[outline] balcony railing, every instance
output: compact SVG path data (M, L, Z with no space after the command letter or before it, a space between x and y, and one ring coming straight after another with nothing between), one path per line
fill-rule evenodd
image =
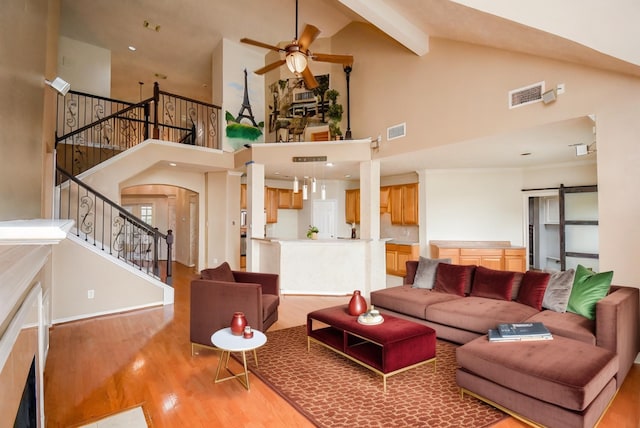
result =
M220 128L220 107L162 91L156 82L153 97L137 103L131 103L69 90L66 96L58 95L56 136L57 166L75 176L112 157L150 138L217 149L221 149Z
M170 229L166 235L146 223L61 168L57 167L58 182L57 193L56 219L73 219L76 227L73 232L77 236L101 251L119 259L157 279L164 280L168 285L172 284L172 253L173 235ZM160 260L166 261L166 272L160 272Z

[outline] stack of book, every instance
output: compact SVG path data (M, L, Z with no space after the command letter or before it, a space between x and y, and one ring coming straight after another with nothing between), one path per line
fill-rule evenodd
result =
M540 322L533 322L531 323L511 323L499 324L496 329L489 329L488 334L489 341L494 342L508 342L515 341L538 340L551 340L553 337L547 328Z

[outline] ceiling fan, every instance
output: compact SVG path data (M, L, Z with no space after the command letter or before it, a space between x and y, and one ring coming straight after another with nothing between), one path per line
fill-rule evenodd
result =
M303 79L308 89L313 89L319 86L316 80L308 66L309 59L320 62L325 62L342 64L350 67L353 63L353 56L349 55L339 55L316 53L312 53L309 49L309 47L321 32L317 27L307 24L304 29L300 37L298 39L298 0L296 0L296 35L294 40L283 48L247 38L242 38L240 42L279 52L285 53L285 58L274 62L254 71L257 74L262 75L285 64L286 63L289 69L297 76Z

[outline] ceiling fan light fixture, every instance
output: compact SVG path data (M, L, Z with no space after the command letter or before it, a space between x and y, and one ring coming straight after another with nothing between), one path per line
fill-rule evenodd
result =
M298 51L290 52L286 57L286 63L289 69L292 73L297 74L302 73L306 69L307 65L307 57L302 52Z

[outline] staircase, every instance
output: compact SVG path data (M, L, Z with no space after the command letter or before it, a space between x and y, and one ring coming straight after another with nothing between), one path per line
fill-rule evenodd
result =
M141 220L113 201L79 179L77 175L85 173L101 163L151 138L172 142L216 149L221 147L219 129L220 107L161 91L156 82L153 97L135 104L74 91L70 91L66 96L58 95L56 142L56 218L75 220L73 232L77 237L109 257L113 257L149 275L170 285L172 281L171 269L173 236L171 229L164 233ZM160 270L163 263L166 270Z

